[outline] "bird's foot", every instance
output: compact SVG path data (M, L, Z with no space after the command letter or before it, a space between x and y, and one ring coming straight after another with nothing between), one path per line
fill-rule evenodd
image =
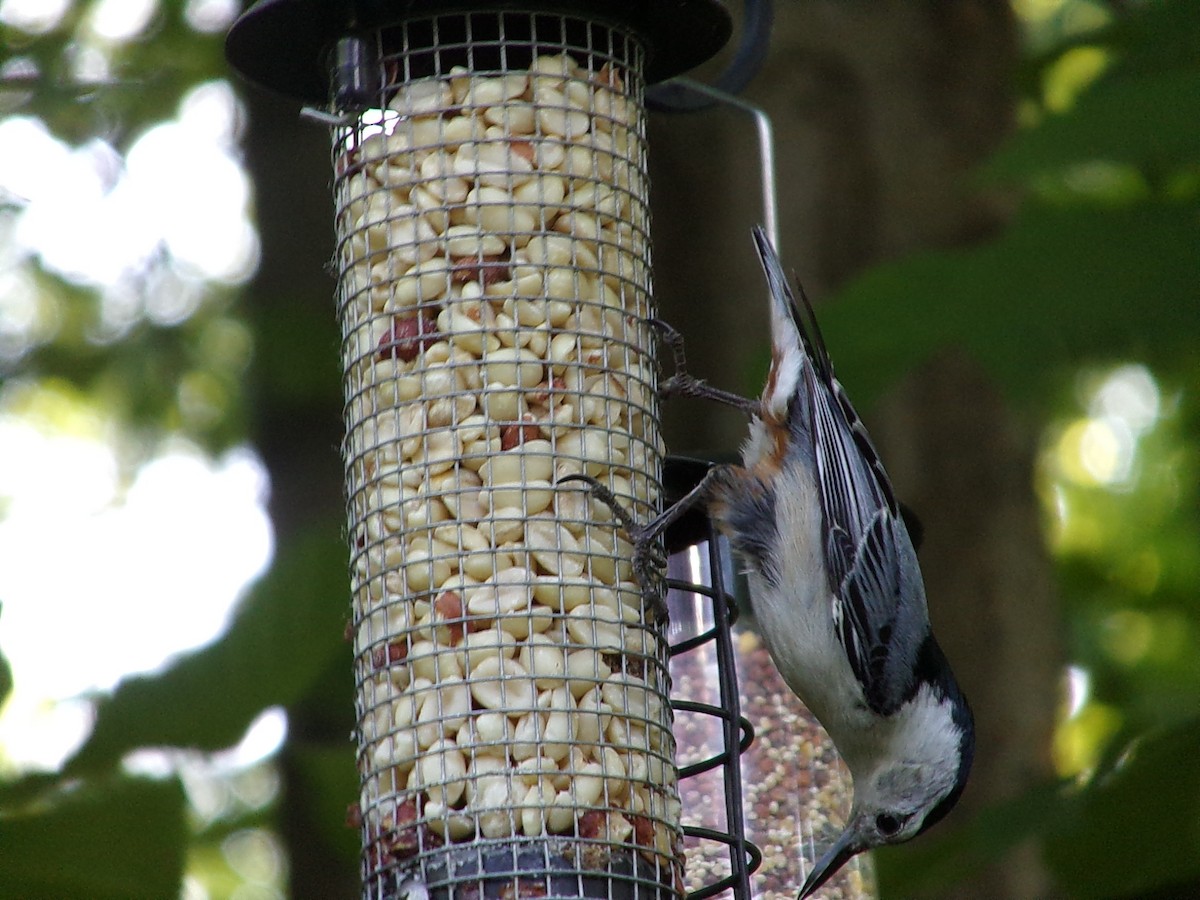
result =
M610 489L591 476L584 474L572 474L559 479L559 484L569 481L585 482L594 497L608 507L626 532L634 546L633 569L648 610L652 611L656 621L667 619L664 571L668 562L659 539L666 529L698 503L704 502L716 482L729 477L735 466L723 464L712 466L690 491L645 525L638 525Z
M630 513L621 503L612 491L593 477L585 474L572 474L560 478L558 483L577 481L585 483L593 496L610 510L628 536L634 548L632 563L635 577L641 589L645 607L652 615L654 621L665 621L667 617L664 573L667 561L659 538L668 523L659 524L663 518L662 514L646 525L638 525Z
M649 323L658 330L664 342L671 351L674 373L660 384L658 391L660 397L665 398L676 396L691 397L713 401L734 407L751 415L757 414L760 408L760 402L744 398L739 395L713 387L688 372L682 333L662 319L652 318Z

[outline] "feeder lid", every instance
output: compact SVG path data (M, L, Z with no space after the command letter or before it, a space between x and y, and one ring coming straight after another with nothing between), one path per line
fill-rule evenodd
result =
M305 103L321 105L329 99L327 52L338 39L353 33L361 33L417 17L458 13L519 12L565 15L623 26L642 36L646 43L645 81L652 84L682 73L709 59L727 42L732 30L731 17L720 0L575 0L539 5L528 0L360 0L257 0L232 26L226 40L226 56L232 66L247 80Z

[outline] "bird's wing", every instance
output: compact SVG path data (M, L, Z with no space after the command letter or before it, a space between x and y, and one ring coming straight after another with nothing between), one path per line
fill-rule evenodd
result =
M863 424L836 378L811 306L801 288L798 304L776 253L759 229L755 233L756 244L778 311L772 322L773 330L793 327L804 352L794 396L802 398L789 412L806 418L824 523L825 553L833 595L833 619L836 631L871 708L883 716L893 711L911 695L916 658L927 629L920 575L893 488ZM795 340L775 334L776 355Z
M805 384L812 393L811 403L813 450L826 539L825 553L833 595L833 621L850 663L863 688L867 704L879 715L890 715L913 695L917 658L928 631L924 589L914 550L889 479L862 423L830 369L817 367Z
M849 661L864 690L868 705L879 714L887 715L902 702L909 689L910 674L918 646L912 646L904 601L903 524L889 484L868 437L854 412L835 380L831 385L814 373L806 385L812 392L812 431L818 489L825 530L825 554L833 595L833 622Z

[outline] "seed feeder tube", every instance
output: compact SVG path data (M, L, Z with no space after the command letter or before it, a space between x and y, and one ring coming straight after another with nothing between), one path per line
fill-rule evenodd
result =
M583 473L599 479L639 517L649 517L658 500L662 452L655 409L643 139L637 115L639 46L627 35L553 16L455 14L402 23L380 54L383 104L334 132L334 154L351 530L362 544L354 563L367 882L379 897L396 895L412 880L435 893L477 890L487 896L672 895L681 877L679 818L664 641L616 521L579 486L559 485L564 476ZM512 49L517 22L524 37L525 54Z
M653 341L643 93L646 77L668 77L706 58L728 35L728 17L712 0L631 4L592 2L514 9L511 3L319 3L314 0L264 0L245 14L229 35L229 56L250 79L302 99L332 128L338 310L344 367L346 476L353 594L365 897L677 897L684 892L683 846L660 585L639 584L631 564L633 550L607 508L565 475L584 473L601 481L639 520L649 519L662 501L662 460Z

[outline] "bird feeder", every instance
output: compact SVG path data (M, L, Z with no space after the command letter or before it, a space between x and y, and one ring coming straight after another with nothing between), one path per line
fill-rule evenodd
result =
M344 460L350 542L364 897L652 897L746 896L759 853L745 837L738 755L750 741L750 726L739 713L726 558L706 520L689 517L668 533L668 582L648 585L633 569L633 548L610 511L567 475L587 474L609 488L638 521L649 520L677 490L664 492L664 450L659 430L646 167L644 87L707 60L729 37L729 17L717 0L487 2L260 0L235 23L226 44L230 61L246 78L307 104L306 114L330 127L345 415ZM679 776L708 780L701 792L715 813L683 816ZM677 734L696 736L677 753ZM689 700L680 685L709 695Z

